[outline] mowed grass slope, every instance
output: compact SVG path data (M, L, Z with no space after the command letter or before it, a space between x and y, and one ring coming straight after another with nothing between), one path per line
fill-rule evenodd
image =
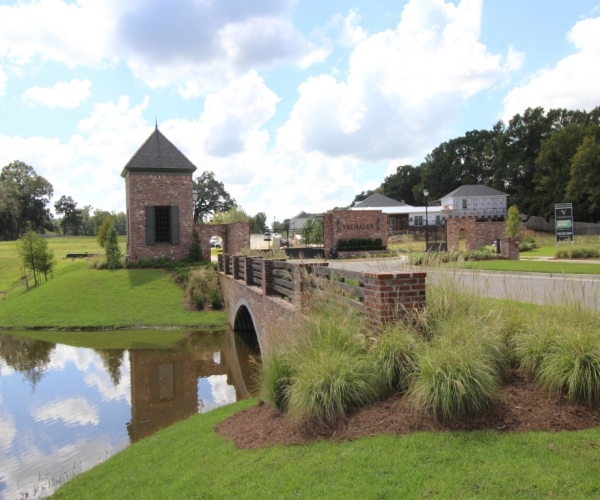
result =
M226 417L256 402L242 401L178 423L130 447L89 471L73 479L53 496L58 499L267 498L329 498L333 499L424 498L596 498L600 493L599 466L600 429L580 432L507 434L490 431L463 433L419 433L403 436L379 436L343 442L318 441L307 445L273 447L256 450L242 450L214 433L213 426Z
M164 270L149 269L137 270L89 270L87 262L74 262L56 272L54 278L36 287L22 288L13 292L0 304L0 326L23 329L41 327L112 327L116 328L142 326L215 326L227 324L224 312L190 312L183 308L183 292Z
M0 321L0 327L14 329L51 328L120 328L142 326L170 326L203 327L224 326L227 322L224 312L193 312L185 310L183 303L183 291L165 271L156 269L122 270L113 271L88 269L88 261L65 259L68 253L104 253L93 237L61 237L48 239L49 247L54 251L57 262L54 278L43 281L39 286L26 289L20 279L22 272L16 250L16 242L0 242L0 293ZM124 243L124 237L120 237L120 244Z

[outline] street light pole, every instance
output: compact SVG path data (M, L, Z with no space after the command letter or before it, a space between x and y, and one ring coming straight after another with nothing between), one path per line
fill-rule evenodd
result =
M426 226L426 248L425 250L427 253L428 249L428 197L429 193L428 189L424 189L423 193L425 197L426 217L426 222L425 220Z

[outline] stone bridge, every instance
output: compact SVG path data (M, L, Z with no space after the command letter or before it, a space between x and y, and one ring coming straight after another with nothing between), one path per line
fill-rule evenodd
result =
M327 263L303 264L294 264L281 260L270 260L225 254L219 256L220 283L223 291L225 307L231 327L238 332L253 332L256 336L261 353L267 350L271 336L287 329L302 318L302 311L307 305L308 293L319 294L333 293L335 300L344 306L358 310L366 316L372 328L376 330L387 324L403 320L407 313L414 308L424 308L426 301L426 272L355 272L329 268Z

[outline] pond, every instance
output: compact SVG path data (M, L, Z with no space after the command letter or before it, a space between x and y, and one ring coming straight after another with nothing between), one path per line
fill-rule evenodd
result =
M227 330L218 332L186 331L181 341L170 349L92 349L52 343L25 337L0 333L0 499L34 499L46 497L74 475L90 468L133 443L195 413L201 413L252 396L256 365L251 359L258 354L254 338Z

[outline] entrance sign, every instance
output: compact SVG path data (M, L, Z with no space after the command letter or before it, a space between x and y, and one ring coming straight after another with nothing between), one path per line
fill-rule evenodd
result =
M562 204L555 204L555 225L556 245L558 246L559 242L564 241L569 241L574 242L573 216L572 203L564 203Z

